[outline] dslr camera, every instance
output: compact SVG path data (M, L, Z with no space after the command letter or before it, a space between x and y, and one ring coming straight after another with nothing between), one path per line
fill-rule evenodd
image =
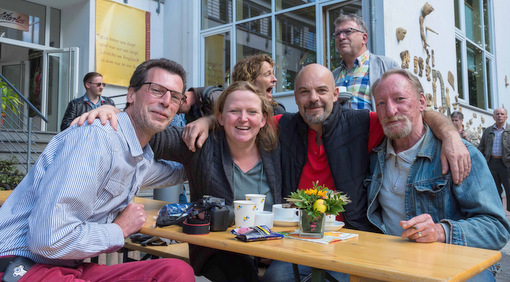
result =
M193 225L198 225L209 224L209 231L225 231L230 226L234 223L234 214L233 210L228 208L225 204L225 200L221 198L205 195L202 199L197 200L193 206L193 210L188 216L184 224Z
M177 224L183 227L183 232L189 234L206 234L210 231L225 231L230 226L234 224L234 214L233 210L225 205L225 199L205 195L190 206L184 213L179 216L167 215L159 215L155 224L159 227Z

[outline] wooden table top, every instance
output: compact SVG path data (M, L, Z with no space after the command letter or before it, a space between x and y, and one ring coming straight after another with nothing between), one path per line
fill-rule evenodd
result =
M226 232L212 232L206 235L190 235L182 233L182 227L172 226L154 229L156 216L160 208L166 202L136 197L135 202L144 204L148 217L146 225L141 229L141 233L162 237L223 250L310 266L315 268L342 272L357 276L383 280L446 281L454 281L465 280L475 275L501 259L501 253L497 251L438 243L420 244L395 236L345 229L344 232L360 234L358 238L327 245L285 238L280 240L274 240L254 242L244 242L237 240L230 232L231 228ZM293 228L285 227L274 227L274 231L285 231Z
M9 196L11 194L12 190L6 190L4 191L0 191L0 206L2 205Z

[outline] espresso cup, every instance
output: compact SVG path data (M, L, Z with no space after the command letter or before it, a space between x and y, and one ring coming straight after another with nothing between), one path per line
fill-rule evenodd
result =
M255 215L255 225L265 225L269 228L273 228L273 213L268 211L257 211Z
M274 220L285 221L294 221L298 220L298 209L296 208L284 208L283 209L282 204L274 204L273 207Z

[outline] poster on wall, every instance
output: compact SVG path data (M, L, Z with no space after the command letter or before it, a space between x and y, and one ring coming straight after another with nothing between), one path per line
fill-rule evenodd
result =
M133 72L138 65L144 61L150 58L150 13L145 11L107 0L96 0L96 71L102 74L105 83L129 87L129 80Z

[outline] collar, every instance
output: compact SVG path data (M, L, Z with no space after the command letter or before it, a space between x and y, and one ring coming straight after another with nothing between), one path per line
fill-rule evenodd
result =
M150 145L146 145L143 149L140 144L133 126L131 120L126 112L122 112L117 115L119 132L122 132L128 145L131 155L140 162L142 157L148 160L152 160L154 157L154 155Z
M84 97L84 101L86 102L90 102L90 101L86 93L85 93L83 97ZM101 104L105 101L103 97L101 96L99 96L99 98L98 102L102 103Z
M391 142L388 141L386 147L386 159L389 159L392 155L396 157L398 156L401 159L407 163L412 164L412 163L417 155L418 151L422 144L424 140L425 136L425 134L424 134L417 143L415 143L412 147L407 150L404 151L397 154L395 152Z
M497 123L493 124L493 129L498 131L502 131L500 130L505 131L507 128L507 123L505 123L501 130L498 129L496 125L496 124Z
M424 135L417 144L420 143L418 151L416 154L416 157L422 157L427 158L431 161L433 160L435 155L436 155L437 151L441 149L441 144L440 140L436 138L432 132L427 124L425 124L426 130ZM378 154L378 155L382 154L386 154L387 144L389 139L385 138L381 145L380 145L372 150ZM411 149L415 147L413 146Z
M354 63L353 68L360 67L358 66L363 66L368 59L369 61L370 54L371 54L369 50L368 50L362 54L354 60ZM343 59L341 62L341 67L346 70L347 70L347 65L346 67L345 63Z

